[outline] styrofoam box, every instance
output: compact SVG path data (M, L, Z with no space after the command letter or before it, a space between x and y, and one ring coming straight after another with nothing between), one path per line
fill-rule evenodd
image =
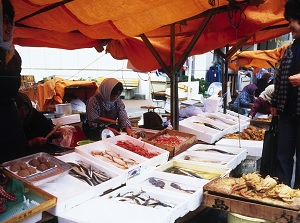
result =
M152 169L151 166L155 167L155 166L159 165L168 161L169 155L169 151L163 149L143 141L138 139L136 139L127 135L121 135L110 138L108 138L102 141L104 141L109 142L115 145L117 142L118 141L128 140L129 141L135 145L142 147L146 149L150 152L156 152L160 153L160 154L156 156L149 159L150 158L145 158L148 160L147 161L144 166L145 168L149 167L149 169ZM121 147L119 148L122 148L123 150L127 150Z
M225 118L227 117L223 114L219 112L217 113L204 113L201 115L209 118L215 120L215 122L217 126L222 123L226 123L228 125L232 127L230 129L229 127L227 134L232 133L239 131L240 131L241 127L240 123L238 121L238 118L234 117L230 118ZM246 123L249 125L249 124L247 121ZM233 120L233 119L237 119L237 120Z
M203 114L198 114L197 117L202 117L205 121L218 127L222 129L227 133L225 134L232 133L238 130L238 123L233 121L234 120L228 120L230 119L223 118L219 116L215 113L201 113Z
M225 139L222 139L217 142L216 141L216 145L221 146L228 146L242 148L247 150L247 155L249 156L260 157L262 156L263 142L264 141L246 140L233 139L229 139L223 138Z
M167 193L166 191L162 191L154 190L150 188L141 186L142 185L133 185L129 186L125 186L118 189L112 192L101 197L103 199L110 200L114 200L114 196L115 197L125 194L129 192L134 192L132 193L137 194L141 192L142 191L146 193L143 193L145 197L150 197L160 201L160 202L173 206L171 207L164 207L160 205L154 206L156 207L145 206L133 203L131 203L115 200L116 202L120 202L124 204L125 205L130 205L132 206L132 210L134 211L136 206L137 207L141 206L146 209L159 210L169 213L170 218L170 222L173 222L178 218L183 216L189 212L189 204L187 199L179 196L175 196L174 194ZM140 222L143 222L142 218ZM115 209L114 210L117 212Z
M180 131L196 135L197 139L203 141L207 143L212 144L214 143L225 135L225 132L223 131L217 130L200 124L192 123L195 122L199 121L201 122L200 118L196 116L192 116L179 122L179 131Z
M89 185L84 182L79 181L75 178L70 175L66 175L51 181L43 184L38 187L47 192L57 197L57 205L52 208L46 211L54 215L57 215L82 203L94 197L94 192Z
M225 114L221 112L218 112L214 114L220 117L225 118L226 118L226 119L234 121L238 123L238 128L240 128L236 131L240 131L247 128L248 126L249 128L250 122L250 118L246 117L247 116L239 115L239 117L237 113L234 113L237 115L234 115L230 114L227 110L227 113Z
M229 176L230 173L232 169L224 167L214 166L205 165L200 163L190 162L186 162L178 160L171 160L164 164L157 167L155 170L164 172L168 169L172 167L176 167L181 168L208 173L208 174L212 176L208 178L205 180L209 180L209 181L216 177L222 177ZM202 174L203 176L205 175L203 174Z
M250 118L246 116L240 114L230 110L226 110L226 114L236 117L240 118L242 120L246 120L244 121L250 122Z
M123 181L123 176L118 173L113 171L110 169L106 167L104 167L84 157L77 153L73 152L73 153L66 154L62 156L56 157L66 162L70 162L77 163L77 161L81 161L87 164L92 166L94 168L104 172L108 175L111 179L110 179L95 186L91 186L88 184L90 186L90 190L93 190L96 197L97 196L101 195L105 192L111 189L114 189L122 185ZM74 179L76 179L81 182L82 181L76 178ZM72 186L76 186L74 185L69 185Z
M35 223L41 220L42 220L42 213L43 212L39 213L30 218L26 220L22 221L22 223Z
M76 147L75 148L75 152L81 155L102 166L110 169L118 173L123 176L123 183L125 183L130 178L140 174L143 170L142 165L146 165L145 164L148 159L137 154L110 143L104 141L104 140L100 140L102 141L99 141L80 146ZM103 151L105 150L109 150L114 152L118 154L122 157L127 158L134 159L138 164L133 165L128 167L128 169L122 169L116 166L109 162L104 161L96 157L91 154L92 151Z
M159 171L149 171L141 175L131 179L127 181L126 185L131 186L133 185L138 186L148 187L160 191L167 191L167 193L174 194L174 196L179 196L188 199L189 205L189 211L193 211L200 206L203 199L203 186L210 181L201 179L167 173ZM150 177L154 177L157 180L162 180L165 184L164 188L157 187L150 183L149 180ZM170 186L171 183L175 183L180 186L182 190L176 189ZM182 191L185 190L194 190L194 193L189 193Z
M157 210L137 205L127 204L120 202L108 199L104 199L100 197L96 197L69 210L58 215L58 223L99 223L128 223L126 222L135 223L171 223L170 214L169 212L162 210Z
M218 160L228 160L228 161L225 165L221 165L219 166L224 166L228 168L233 169L237 167L247 156L247 150L245 149L233 147L225 146L210 145L202 144L196 144L189 148L186 152L188 152L186 155L191 155L189 153L190 152L196 152L195 156L196 155L201 157L214 158ZM184 158L185 154L179 154L179 155L173 158L176 159L180 159L179 160ZM217 163L211 163L211 165L218 166L220 165ZM236 155L227 154L225 153L222 153L222 151L231 153ZM220 150L220 152L212 151L214 150ZM193 154L195 153L191 154L192 155L195 155ZM206 163L208 162L203 162Z

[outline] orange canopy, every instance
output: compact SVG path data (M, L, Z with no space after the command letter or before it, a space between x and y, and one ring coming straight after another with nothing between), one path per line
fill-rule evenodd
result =
M109 0L63 0L12 0L16 13L16 25L14 33L14 43L23 46L32 46L51 47L67 49L73 49L93 47L100 51L108 43L107 50L115 59L129 59L133 66L142 71L150 71L161 67L150 51L148 47L139 36L145 34L166 65L170 65L170 24L175 23L175 57L177 62L198 30L204 28L200 36L189 55L201 54L228 45L234 46L241 39L248 39L248 43L258 43L288 33L287 23L283 17L284 5L287 0L277 0L275 5L273 0L239 0L233 1L223 0L213 1L205 0L197 1L175 0L171 1L161 0L150 1L138 0L133 1ZM204 25L208 20L208 26ZM211 16L210 20L206 19Z
M271 68L276 66L276 65L281 59L286 49L291 43L289 43L273 50L262 50L248 51L236 52L231 58L229 62L229 68L233 70L237 70L242 66L246 67L265 68Z

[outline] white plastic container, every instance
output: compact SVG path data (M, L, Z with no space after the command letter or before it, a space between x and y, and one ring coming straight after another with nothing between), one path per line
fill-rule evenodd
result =
M66 116L73 114L72 113L71 103L67 103L65 104L56 104L55 106L56 110L55 113L60 114L64 114Z
M234 213L228 212L227 219L227 223L271 223L271 221L255 218L253 218L249 217Z

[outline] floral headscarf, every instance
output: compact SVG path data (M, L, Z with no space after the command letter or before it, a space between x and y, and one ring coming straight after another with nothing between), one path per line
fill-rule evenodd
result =
M270 85L267 87L265 89L259 96L260 97L264 99L264 100L269 102L270 104L271 102L272 95L274 91L274 85L272 85L274 84Z

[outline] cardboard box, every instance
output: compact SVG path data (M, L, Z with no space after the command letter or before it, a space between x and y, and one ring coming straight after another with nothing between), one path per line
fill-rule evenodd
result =
M170 157L173 157L182 152L183 152L192 146L197 142L197 138L195 135L178 131L174 130L165 129L161 131L148 138L144 138L143 141L148 142L146 143L152 144L158 147L168 151L170 152ZM159 136L166 134L167 134L171 136L176 136L185 138L187 139L183 141L179 144L175 146L172 146L156 142L153 142L153 138L154 139Z
M42 212L47 210L55 206L57 202L57 198L43 190L21 179L17 179L24 183L25 191L24 195L27 200L27 203L21 204L21 207L15 206L5 212L0 214L0 221L5 223L12 222L16 223L21 222L32 219L36 219L36 215L41 215ZM0 170L1 173L3 173L11 179L15 176L11 173L6 171Z

